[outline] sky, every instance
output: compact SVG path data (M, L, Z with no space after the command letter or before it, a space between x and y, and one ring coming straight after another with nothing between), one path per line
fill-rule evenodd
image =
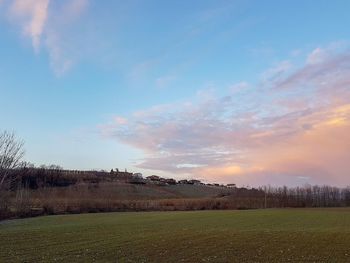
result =
M349 0L321 1L302 0L290 1L238 1L202 0L178 1L132 0L128 1L68 0L0 0L0 130L15 131L17 136L25 141L26 160L36 164L56 164L68 169L118 169L177 178L194 178L209 182L234 183L247 186L325 184L341 186L350 185L350 4Z

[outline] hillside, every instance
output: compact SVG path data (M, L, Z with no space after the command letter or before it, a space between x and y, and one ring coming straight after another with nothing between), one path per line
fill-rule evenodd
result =
M98 212L154 211L170 211L240 209L275 208L288 207L341 207L350 205L350 187L340 188L329 186L310 186L290 188L284 187L262 187L257 189L251 188L249 189L233 185L205 184L197 180L183 180L177 181L170 178L164 178L154 175L144 178L139 174L134 174L126 172L82 171L77 171L28 168L18 170L10 170L11 174L6 182L6 190L0 192L2 201L0 205L0 219L37 216L41 215L56 214Z

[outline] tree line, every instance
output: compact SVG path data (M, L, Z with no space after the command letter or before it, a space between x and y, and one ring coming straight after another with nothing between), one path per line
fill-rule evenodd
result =
M346 206L350 206L350 187L340 188L326 185L320 186L316 185L312 186L310 185L306 185L302 187L275 187L269 186L260 188L263 193L264 201L264 206L269 207L329 207Z

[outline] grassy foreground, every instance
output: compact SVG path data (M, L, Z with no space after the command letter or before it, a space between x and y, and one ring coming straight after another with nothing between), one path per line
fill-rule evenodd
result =
M145 212L89 214L53 216L49 216L0 222L0 262L350 262L350 209L340 208L328 209L278 209L235 211L160 212Z

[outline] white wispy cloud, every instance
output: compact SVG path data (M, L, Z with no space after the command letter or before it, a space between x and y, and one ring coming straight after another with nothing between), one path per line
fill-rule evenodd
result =
M49 0L15 0L12 4L10 8L11 19L17 20L20 25L23 34L30 37L32 42L33 47L37 52L39 49L42 35L47 22L48 12Z
M61 75L71 68L76 58L73 50L69 47L72 37L70 31L72 26L75 22L82 14L88 5L88 0L64 0L60 1L44 0L16 0L10 1L4 0L3 3L5 4L9 21L19 27L22 34L30 39L34 50L37 54L42 49L48 53L51 66L56 75Z
M308 55L307 59L307 63L310 64L314 64L321 63L325 60L326 60L329 54L328 55L327 51L321 48L316 48Z

